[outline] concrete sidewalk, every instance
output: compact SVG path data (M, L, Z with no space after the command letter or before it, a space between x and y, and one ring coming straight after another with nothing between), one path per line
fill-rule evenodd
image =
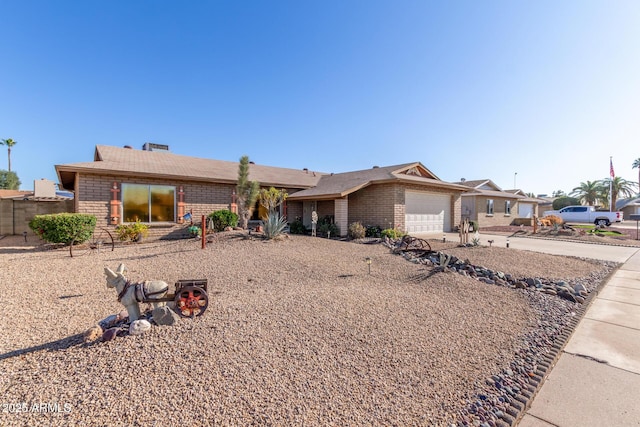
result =
M612 276L594 299L539 390L518 426L523 427L535 427L640 426L640 326L640 251L636 251Z

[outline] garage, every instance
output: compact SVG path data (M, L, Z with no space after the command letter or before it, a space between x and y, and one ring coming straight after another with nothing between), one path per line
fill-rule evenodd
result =
M532 218L534 213L534 205L531 203L519 203L518 208L518 217L521 218Z
M405 223L406 231L413 234L424 233L441 233L444 231L450 231L451 227L450 220L451 196L449 195L410 191L405 191Z

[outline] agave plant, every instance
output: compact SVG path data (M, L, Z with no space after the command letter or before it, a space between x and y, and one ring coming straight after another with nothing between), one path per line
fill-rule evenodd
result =
M264 223L264 236L268 239L273 239L283 234L287 226L286 219L276 212L273 212L269 214Z

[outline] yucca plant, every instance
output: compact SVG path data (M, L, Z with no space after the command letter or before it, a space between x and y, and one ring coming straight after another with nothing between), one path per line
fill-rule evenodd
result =
M287 225L286 219L276 212L272 212L267 217L264 222L264 236L268 239L273 239L281 235L285 232Z

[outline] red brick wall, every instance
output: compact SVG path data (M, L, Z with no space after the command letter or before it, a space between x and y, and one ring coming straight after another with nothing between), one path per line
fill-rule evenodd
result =
M212 184L183 181L170 181L157 179L135 178L126 179L103 175L83 175L79 177L77 184L76 211L80 213L88 213L96 216L98 226L104 227L108 225L110 210L110 201L112 197L111 189L115 181L120 190L122 183L137 184L148 184L171 185L176 187L176 207L179 200L178 192L181 185L184 192L185 212L193 212L194 222L200 222L202 215L207 216L211 213L218 210L229 209L232 199L232 194L236 187L236 184ZM298 202L288 203L288 216L293 219L297 216L302 216L302 203ZM169 224L152 224L151 234L159 234L152 229L168 230L185 227L181 224L173 225ZM287 189L290 194L296 190ZM118 197L119 201L121 197L120 191Z
M460 222L461 208L461 199L458 193L451 193L446 190L431 188L427 190L422 186L418 185L389 183L370 186L349 195L349 202L348 206L349 212L349 224L358 221L365 225L379 226L384 229L389 228L397 228L405 231L405 190L424 191L431 193L452 194L450 210L451 214L450 223L453 228Z
M359 221L365 226L379 226L384 229L388 228L392 228L400 225L404 226L404 193L402 188L396 184L380 184L366 187L353 193L348 196L348 224Z

